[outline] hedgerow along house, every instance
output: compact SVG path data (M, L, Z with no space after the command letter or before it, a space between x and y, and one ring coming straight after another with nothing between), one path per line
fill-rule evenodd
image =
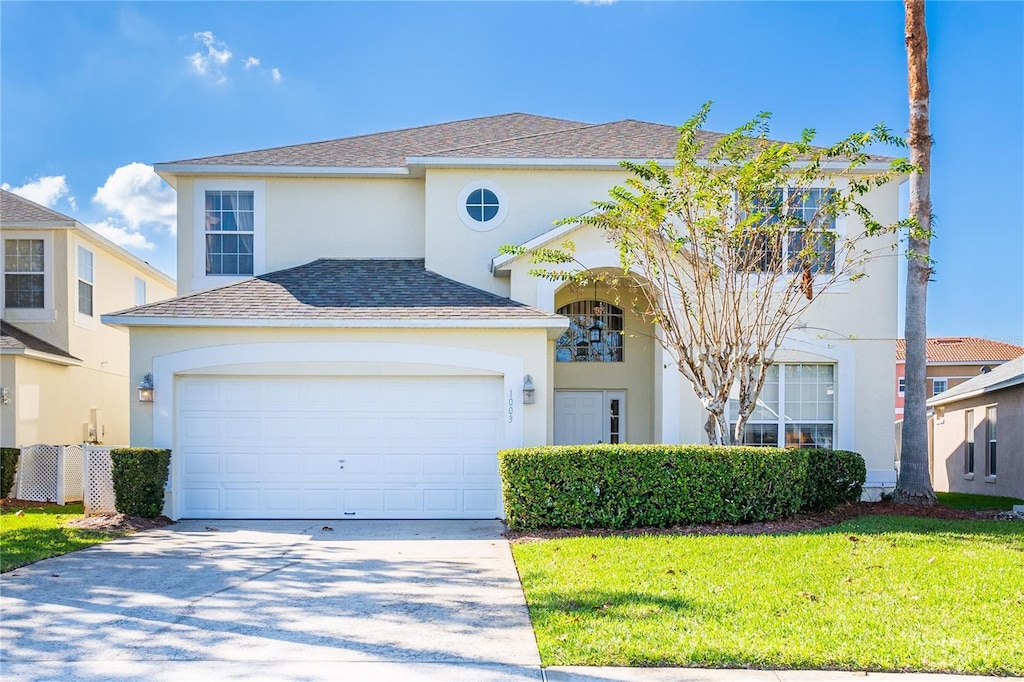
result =
M601 286L584 291L530 275L528 258L498 255L501 244L558 245L571 238L583 268L621 273L618 256L601 234L582 226L554 226L554 221L583 213L626 177L620 159L672 161L678 136L674 126L627 120L598 125L517 113L285 147L156 164L156 171L178 191L178 298L103 317L131 331L131 373L135 380L153 374L153 401L132 404L132 443L173 449L167 512L172 518L491 518L502 515L496 451L523 445L599 442L702 442L705 412L653 337L658 332ZM816 302L800 331L789 336L747 431L747 441L768 444L809 443L861 451L867 460L870 487L894 484L892 424L896 323L897 259L884 257L868 264L865 278L845 284ZM896 221L898 190L895 183L874 190L865 201L879 221ZM860 229L856 217L836 221L839 232Z

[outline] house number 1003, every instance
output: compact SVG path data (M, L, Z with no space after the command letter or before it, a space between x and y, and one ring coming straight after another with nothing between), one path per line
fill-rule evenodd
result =
M514 414L514 399L512 390L509 391L508 408L508 423L512 423Z

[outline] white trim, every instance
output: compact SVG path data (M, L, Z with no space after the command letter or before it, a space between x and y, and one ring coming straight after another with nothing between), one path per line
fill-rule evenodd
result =
M200 175L295 176L409 176L409 169L405 167L356 167L334 166L279 166L252 164L234 164L228 165L163 163L154 165L154 171L172 186L176 175Z
M5 348L0 350L0 355L7 355L20 356L66 366L82 366L82 361L78 359L61 356L25 348Z
M958 401L976 397L992 392L1024 384L1024 374L1018 376L990 385L970 391L945 398L937 399L938 396L926 401L926 407L933 407L947 404ZM953 387L947 390L956 390L960 385Z
M37 231L26 230L20 231L11 230L5 225L0 240L0 274L6 275L5 258L6 240L43 240L43 250L44 302L42 308L6 308L5 276L0 278L0 308L3 312L3 318L12 323L23 322L31 323L52 322L56 321L55 290L55 267L53 231L46 231L41 234Z
M406 158L406 166L449 167L492 167L496 166L594 168L620 168L623 161L640 164L647 163L651 158L624 158L620 157L598 158L519 157L475 157L411 156ZM855 170L871 171L886 170L890 169L890 163L877 161L858 166ZM818 164L822 169L844 170L849 167L849 162L829 161ZM662 167L674 167L676 160L672 159L653 159ZM809 161L797 161L789 165L790 168L803 168L809 165ZM706 165L708 161L701 159L699 163Z
M510 319L437 319L433 318L415 319L392 318L340 319L306 318L288 319L275 318L259 319L225 318L148 317L113 314L101 316L101 321L106 324L130 327L134 326L165 327L273 327L360 328L470 328L478 329L511 328L565 330L568 326L568 318Z
M833 423L833 448L856 451L855 434L856 427L855 414L856 395L855 390L856 379L855 368L856 349L847 345L815 338L790 335L785 338L779 350L807 352L834 360L836 368L834 379L836 385L834 418ZM809 361L779 362L779 364L814 364ZM780 385L785 381L780 374Z
M456 212L464 225L477 232L487 232L497 228L504 222L507 217L509 208L506 194L498 184L490 180L482 179L469 182L460 190L456 204ZM470 194L478 190L486 190L494 193L498 201L498 211L490 220L478 221L471 216L465 206Z
M519 247L529 251L550 242L557 238L582 227L579 223L561 225L547 231L519 245ZM492 258L490 266L491 272L497 274L501 272L507 272L511 269L504 267L522 256L514 254L502 254Z
M266 184L264 180L245 179L225 180L199 179L194 182L193 193L193 252L192 275L190 282L191 291L203 290L243 280L266 273ZM254 205L253 228L253 273L240 275L206 275L206 243L205 214L206 199L205 194L207 190L227 190L252 191Z
M521 447L524 442L522 387L525 365L520 357L467 348L417 344L353 342L292 342L275 343L236 344L192 349L154 357L152 361L152 372L154 380L153 425L152 447L176 449L175 435L176 375L207 368L258 362L332 362L340 358L353 362L378 362L394 365L396 357L407 363L454 366L493 372L503 376L503 396L507 396L510 418L505 421L504 448ZM181 496L176 494L181 475L179 458L172 457L168 500L164 511L173 519L179 518L181 510ZM144 372L144 368L132 368L136 372Z

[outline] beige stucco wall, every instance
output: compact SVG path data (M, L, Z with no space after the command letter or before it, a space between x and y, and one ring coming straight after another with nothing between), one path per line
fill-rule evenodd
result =
M936 414L933 418L933 486L936 491L1006 496L1024 499L1024 385L962 400L936 409ZM987 477L987 434L986 409L993 406L997 408L997 476ZM965 412L974 409L975 457L975 471L973 477L966 474L965 444Z
M3 358L1 383L11 389L12 405L1 407L4 446L44 443L62 444L82 442L87 434L82 424L93 423L93 410L99 410L100 442L108 444L127 444L129 435L129 397L134 385L129 374L129 336L127 330L101 324L100 315L135 305L135 278L146 281L147 301L157 301L175 295L171 281L141 266L123 254L77 230L53 230L52 235L55 321L36 324L15 321L15 325L63 349L82 362L69 366L27 356L8 355ZM83 246L93 254L93 317L78 314L78 246Z
M424 186L422 178L267 178L262 180L265 194L265 259L263 268L258 274L296 266L324 257L343 258L422 258L424 253ZM194 260L196 193L196 179L182 177L177 183L178 223L178 293L183 294L191 290L194 276L204 276L206 271L194 272L197 266ZM250 180L236 178L241 188ZM221 182L231 183L232 178L217 178ZM224 284L238 278L226 277Z
M552 229L556 220L579 215L591 209L593 201L606 198L608 190L625 177L620 170L593 170L585 171L561 170L428 169L426 175L425 255L427 268L446 276L504 296L509 296L509 279L492 277L488 266L502 244L521 244ZM466 226L459 217L456 203L460 192L469 182L484 181L496 184L505 194L508 207L507 217L501 225L489 232L478 232Z
M152 371L155 357L197 348L227 346L236 344L335 343L371 343L384 350L390 344L448 347L499 354L522 359L524 373L532 375L536 390L536 403L522 406L523 442L529 446L547 442L548 426L546 416L550 409L553 382L549 370L548 356L549 334L545 329L336 329L312 328L152 328L134 327L132 331L131 362L133 376ZM341 356L329 362L305 362L301 356L255 364L203 367L188 370L192 374L226 373L293 374L374 374L397 375L438 374L494 374L489 371L468 371L464 368L404 361L397 351L387 362L353 364ZM141 446L152 445L154 405L132 401L131 406L131 444ZM513 377L518 392L517 401L521 398L521 377ZM157 384L156 391L165 391L168 387Z

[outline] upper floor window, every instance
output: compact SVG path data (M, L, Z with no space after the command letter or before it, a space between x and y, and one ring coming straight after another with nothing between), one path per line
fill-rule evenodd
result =
M44 308L45 303L44 288L45 263L44 256L44 241L40 239L7 239L4 244L5 308Z
M898 394L901 396L905 394L906 386L906 377L899 377L898 382Z
M466 185L460 192L457 202L457 211L462 222L468 227L476 231L489 231L499 226L507 216L508 208L508 203L503 191L495 183L483 181L475 181Z
M933 395L937 395L947 390L948 386L948 379L932 379L933 389Z
M254 248L255 222L254 193L250 191L224 190L206 190L205 196L206 275L252 275L254 271Z
M964 441L965 455L965 474L974 474L975 468L975 435L974 410L967 410L965 413L965 437Z
M624 358L624 317L622 309L614 305L595 300L580 300L561 307L556 312L570 318L570 325L557 341L555 358L557 362L622 362Z
M89 317L93 317L93 300L94 268L93 253L80 245L77 250L78 300L78 312Z
M135 294L134 299L136 307L137 306L146 304L146 280L136 277L134 281L135 285Z
M751 272L784 270L788 272L833 273L835 269L836 218L826 211L834 190L826 188L780 188L763 200L754 202L754 208L762 217L754 228L754 233L747 239L743 249L747 266Z

